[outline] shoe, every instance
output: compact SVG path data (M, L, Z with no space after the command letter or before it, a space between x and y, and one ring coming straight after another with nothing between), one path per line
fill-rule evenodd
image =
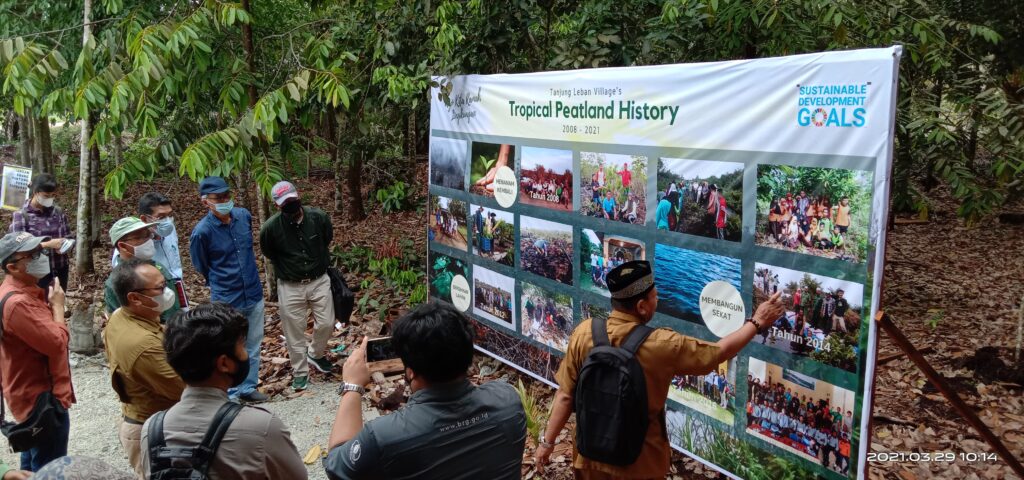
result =
M308 376L301 376L299 377L295 377L292 382L292 389L297 392L303 391L307 388L308 384Z
M267 395L262 393L257 390L255 390L247 394L243 394L239 395L239 400L244 403L261 403L266 402L269 398Z
M329 373L334 369L334 364L327 360L326 356L319 358L315 358L307 354L307 359L310 364L315 368L323 373Z

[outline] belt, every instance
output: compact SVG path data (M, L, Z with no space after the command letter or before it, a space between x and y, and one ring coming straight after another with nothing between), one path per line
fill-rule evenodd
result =
M123 416L123 421L126 423L134 425L144 425L144 422L139 421L128 417L127 416Z
M305 285L317 280L321 277L324 275L322 275L314 277L296 280L289 280L281 279L289 283L294 283L301 284Z

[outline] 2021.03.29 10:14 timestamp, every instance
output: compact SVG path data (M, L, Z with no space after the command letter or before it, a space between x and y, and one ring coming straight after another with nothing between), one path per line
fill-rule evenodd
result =
M995 453L985 452L869 452L867 456L867 461L872 462L952 462L956 461L967 462L983 462L996 461L998 458Z

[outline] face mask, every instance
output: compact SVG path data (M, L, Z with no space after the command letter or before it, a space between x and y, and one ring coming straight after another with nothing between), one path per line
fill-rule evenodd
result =
M24 272L37 279L40 279L50 274L50 264L48 256L44 255L39 255L39 256L29 261Z
M296 201L289 202L283 205L281 208L282 213L289 217L295 217L297 213L301 210L301 201L295 200Z
M215 212L221 215L226 215L230 213L234 206L233 200L229 200L223 203L214 204Z
M136 257L143 260L151 260L155 255L155 245L153 239L149 239L144 243L140 245L133 247L134 255Z
M156 232L159 236L163 237L167 237L173 234L175 230L173 219L172 217L168 217L159 221L156 227Z
M238 359L233 353L229 356L236 362L236 370L232 374L231 387L236 387L242 384L247 378L249 371L249 364L248 359L244 360Z
M177 300L174 291L165 286L164 290L162 291L161 295L154 297L148 297L152 300L157 303L157 307L146 307L161 313L162 313L173 307Z
M38 197L37 202L42 206L46 208L50 208L54 206L55 200L54 198L50 197Z

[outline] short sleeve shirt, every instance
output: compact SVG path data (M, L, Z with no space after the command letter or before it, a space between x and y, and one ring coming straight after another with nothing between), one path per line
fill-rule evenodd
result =
M522 404L515 390L506 382L494 381L475 387L467 379L447 384L433 386L413 393L405 407L393 413L368 422L355 438L332 449L324 463L327 474L332 480L345 479L478 479L511 480L520 478L526 431L526 419Z
M664 477L669 469L670 451L664 417L664 407L671 379L677 375L705 375L713 371L717 366L719 350L716 345L684 336L670 329L655 329L638 350L637 357L644 370L647 390L649 427L640 456L634 464L624 467L610 465L586 458L574 451L574 468L594 470L625 478L641 478ZM556 377L560 390L573 398L580 370L587 354L593 346L590 320L579 323L571 336L566 353ZM609 339L612 345L619 346L631 330L642 321L637 317L614 310L607 321Z

